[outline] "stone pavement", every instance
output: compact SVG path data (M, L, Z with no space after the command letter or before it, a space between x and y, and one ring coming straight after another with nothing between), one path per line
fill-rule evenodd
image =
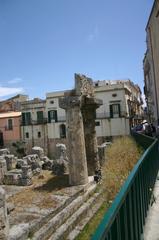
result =
M153 195L154 193L155 200L152 205L153 206L150 206L148 214L145 225L144 229L143 240L159 240L159 173L156 181L154 190Z

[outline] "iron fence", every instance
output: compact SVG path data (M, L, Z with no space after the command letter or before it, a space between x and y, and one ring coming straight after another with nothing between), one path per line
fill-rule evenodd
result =
M124 184L112 204L108 210L105 214L103 219L95 232L92 237L92 240L103 240L101 239L110 240L140 240L143 232L143 228L147 214L153 189L156 179L159 167L158 154L158 140L141 134L134 133L134 137L139 144L145 149L144 153L132 170Z

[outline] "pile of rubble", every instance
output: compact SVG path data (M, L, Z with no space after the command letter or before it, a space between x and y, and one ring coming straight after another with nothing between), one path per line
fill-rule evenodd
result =
M14 185L27 186L32 184L32 176L40 174L41 170L49 170L53 172L53 174L58 175L62 175L68 172L68 160L66 154L66 146L63 144L57 144L57 156L58 156L56 160L51 160L46 156L44 155L44 151L42 148L38 147L33 147L32 150L32 154L26 156L21 159L19 159L10 153L9 149L1 149L0 152L0 184L10 185Z

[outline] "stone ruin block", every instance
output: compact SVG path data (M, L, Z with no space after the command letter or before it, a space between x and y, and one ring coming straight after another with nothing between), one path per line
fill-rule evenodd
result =
M56 145L57 159L53 161L52 169L53 173L54 174L58 176L60 176L69 172L68 167L68 158L66 154L66 145L61 143L57 143Z
M29 165L32 165L33 162L40 162L40 159L38 155L36 154L32 154L28 155L24 157L23 156L23 160L27 161L28 166Z
M40 159L44 157L44 152L43 148L36 146L32 148L32 154L37 154Z
M22 166L22 170L21 185L23 186L27 186L32 184L32 178L33 174L31 170L31 167L27 165L26 166Z
M31 169L35 175L40 174L42 167L42 162L40 160L38 155L36 154L31 154L33 155L28 155L22 159L24 160L28 163L27 164L31 166Z
M23 165L27 165L27 161L23 159L17 159L16 167L17 169L21 169Z
M102 166L106 160L107 156L107 150L108 148L111 144L111 142L106 142L98 146L98 150L100 165Z
M33 174L31 170L31 167L27 165L23 165L21 169L13 170L6 173L4 177L4 184L9 185L14 185L27 186L32 184L32 178Z
M19 185L24 186L28 186L32 185L32 179L26 179L22 178L21 180L21 184Z
M16 160L14 156L15 155L6 155L4 156L6 161L7 169L9 171L13 169L14 169Z
M5 174L4 179L4 184L9 185L22 185L20 184L22 176L21 170L19 171L10 171Z
M9 230L9 225L7 213L6 198L4 189L1 186L0 188L0 239L3 240L8 240Z
M0 156L0 184L3 184L4 182L4 177L7 172L7 168L6 161L3 156Z
M63 159L67 161L68 161L67 153L66 152L67 148L66 150L66 145L62 143L57 143L56 146L56 153L57 159L62 159L63 161Z
M68 162L63 159L56 159L58 160L54 160L53 163L52 168L53 174L58 175L56 176L61 176L61 175L69 173Z
M53 160L51 160L47 157L45 157L47 156L43 157L41 163L42 161L42 169L45 170L52 170Z
M25 166L26 165L22 166L22 178L32 178L33 174L32 175L31 167L27 165Z
M0 149L0 156L5 155L11 154L10 153L9 149L5 148L4 149Z

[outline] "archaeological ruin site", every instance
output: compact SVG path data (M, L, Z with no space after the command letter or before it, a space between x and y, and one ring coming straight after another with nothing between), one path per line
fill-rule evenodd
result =
M105 158L106 145L98 146L96 137L95 124L96 109L102 105L102 100L95 98L93 83L91 79L79 74L75 74L75 87L72 91L67 91L63 97L59 99L59 104L66 112L66 121L67 143L66 145L60 142L56 144L56 159L50 159L44 154L44 150L38 146L34 146L29 154L19 157L19 155L13 154L8 148L0 149L0 239L19 240L32 239L36 240L59 239L75 239L75 238L98 209L102 202L100 196L100 192L95 192L96 187L100 177L101 164Z

